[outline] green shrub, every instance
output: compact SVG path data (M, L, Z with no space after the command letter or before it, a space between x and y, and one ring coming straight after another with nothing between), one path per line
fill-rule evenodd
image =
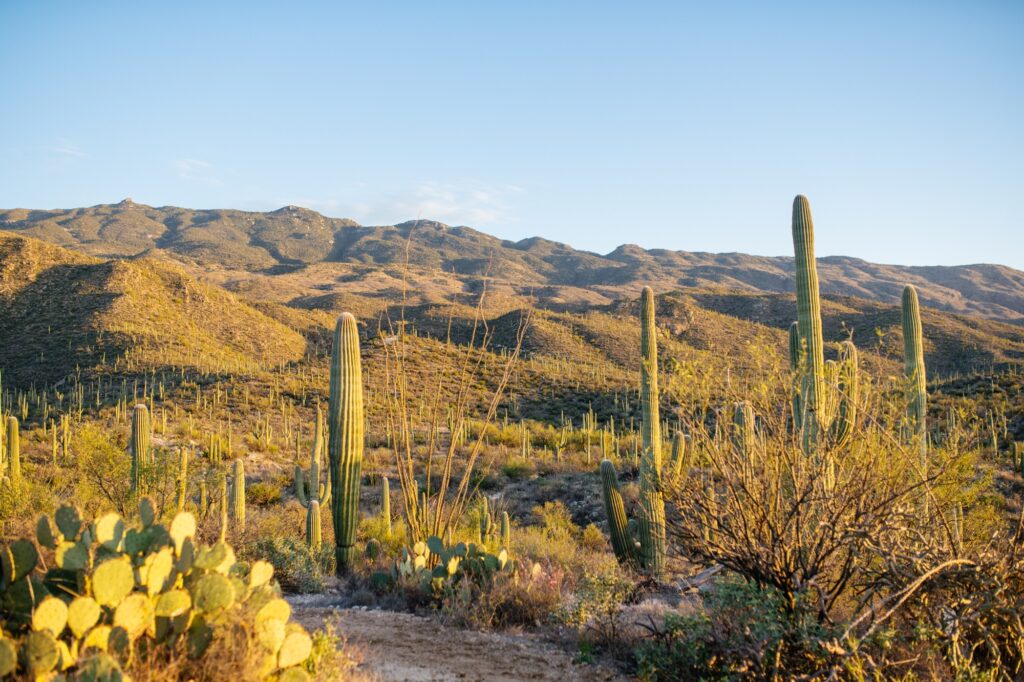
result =
M252 484L246 487L246 498L248 502L260 506L268 506L280 502L282 495L281 487L267 482L260 481Z
M301 593L322 592L325 587L324 576L332 572L330 548L320 553L315 553L300 539L292 537L268 537L256 541L246 552L246 557L266 561L274 567L276 577L283 591L287 593Z

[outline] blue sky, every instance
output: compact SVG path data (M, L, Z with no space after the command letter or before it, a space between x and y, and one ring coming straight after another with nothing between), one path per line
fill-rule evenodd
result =
M0 0L0 207L54 208L116 202L125 197L155 205L266 210L293 203L374 225L420 217L470 225L512 240L537 235L605 253L623 242L661 248L791 254L789 219L793 194L808 194L815 213L818 255L844 254L881 262L919 264L998 262L1024 269L1024 2L682 3L608 2L240 2L66 2Z

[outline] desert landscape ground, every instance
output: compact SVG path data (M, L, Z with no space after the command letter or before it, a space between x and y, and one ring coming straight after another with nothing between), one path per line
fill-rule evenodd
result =
M430 220L370 227L291 205L268 213L147 206L130 201L75 210L0 210L0 560L0 675L14 679L134 680L761 679L1016 679L1024 670L1024 554L1024 273L1003 266L905 267L815 256L810 202L798 195L791 218L794 258L646 250L625 244L605 256L538 238L512 242Z

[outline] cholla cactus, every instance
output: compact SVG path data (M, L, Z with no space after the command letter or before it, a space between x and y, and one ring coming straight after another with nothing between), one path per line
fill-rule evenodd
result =
M334 527L336 567L339 575L346 574L356 557L355 539L358 522L358 509L364 441L364 422L361 365L357 322L348 312L340 314L336 325L330 373L330 388L328 426L329 432L329 454L332 489L332 518Z

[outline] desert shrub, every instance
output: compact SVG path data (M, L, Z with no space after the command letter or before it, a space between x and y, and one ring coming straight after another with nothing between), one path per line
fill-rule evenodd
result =
M374 539L380 545L382 557L394 557L403 548L408 546L407 527L402 519L393 519L389 533L387 522L379 515L361 519L358 532L358 536L364 543Z
M526 478L532 475L535 470L535 465L530 461L521 457L516 456L510 458L502 464L501 471L505 476L512 480L517 480Z
M244 551L246 558L268 561L274 568L275 574L282 590L288 593L299 593L322 592L325 587L324 577L333 569L329 564L332 556L329 549L316 553L307 546L304 541L290 536L282 537L269 536L258 540Z
M247 502L261 506L268 506L280 502L282 495L281 487L267 482L260 481L247 486L245 490Z
M740 579L730 578L718 582L706 595L703 610L693 615L669 615L654 631L652 638L642 644L635 652L639 679L657 681L705 679L767 679L792 669L780 668L781 652L789 642L826 642L833 633L816 620L813 603L800 602L795 614L791 612L786 596L774 588L762 588ZM825 649L803 648L802 654L811 661L820 661L828 655Z

